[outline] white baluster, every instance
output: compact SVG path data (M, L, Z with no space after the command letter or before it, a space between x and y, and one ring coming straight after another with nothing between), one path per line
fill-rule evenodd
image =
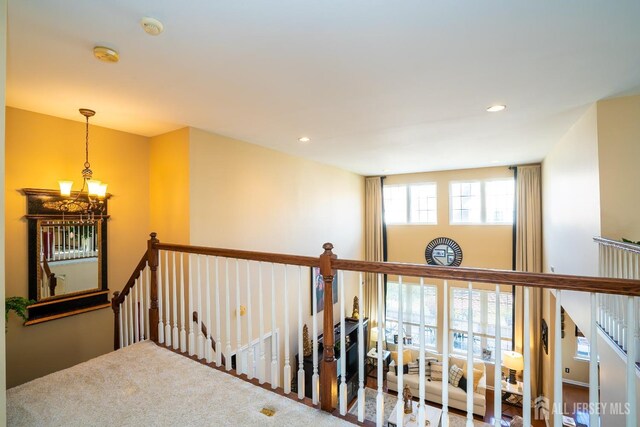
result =
M364 386L365 374L364 370L365 364L365 340L363 323L364 313L360 312L358 320L358 355L359 377L358 398L357 396L358 404L358 422L364 422L365 406L365 391ZM363 296L363 276L361 272L359 273L358 294L359 301L364 301Z
M221 311L220 300L219 273L218 256L215 259L215 305L216 327L215 347L216 359L216 364L219 368L222 364L222 349L221 326Z
M590 293L590 300L591 316L590 349L589 374L589 386L590 420L590 426L599 426L599 389L597 349L598 334L597 333L598 327L596 323L596 315L597 311L596 302L596 293Z
M553 409L557 409L562 408L562 352L561 329L561 291L556 289L555 321L554 352L554 370L553 374L554 382L553 405ZM554 413L554 427L562 427L563 422L561 413Z
M236 349L236 370L238 373L242 373L241 366L241 361L243 360L242 353L241 334L241 330L242 322L241 324L240 301L240 283L239 260L237 259L235 260L236 282L236 342L237 340Z
M271 364L271 388L274 389L278 388L279 379L276 340L276 317L275 276L274 264L271 262L271 355L272 359Z
M443 328L442 332L443 342L442 350L443 354L442 360L443 384L444 385L444 376L446 372L448 376L449 366L449 304L448 306L449 297L448 282L444 279L443 288ZM448 410L448 386L443 386L442 389L442 427L448 427L449 423Z
M313 345L313 363L312 386L312 404L317 405L319 401L319 386L318 363L318 343L317 339L318 335L317 320L317 293L315 290L316 279L313 275L313 268L311 268L313 281L312 288L312 331L313 335L312 339Z
M378 325L377 358L377 385L376 408L376 427L382 427L385 421L384 416L384 402L383 385L384 381L383 372L383 342L386 338L386 332L383 326L383 302L384 298L383 279L382 274L376 275L378 307Z
M500 292L500 285L496 285L495 292L496 303L495 316L495 353L494 376L494 427L501 427L502 413L502 400L497 396L502 396L501 386L502 388L502 374L501 365L502 360L501 347L501 315L500 311L501 307ZM523 424L529 426L531 424ZM446 313L445 317L449 315ZM527 317L525 314L525 320Z
M246 262L246 276L247 298L247 333L248 349L249 351L247 357L248 362L247 371L247 378L251 380L254 376L255 364L255 354L254 347L252 344L253 335L252 337L252 298L251 291L250 268L250 262L248 259Z
M200 254L196 254L197 280L197 309L198 313L197 334L197 355L198 359L204 358L204 335L202 331L203 316L202 303L202 291L201 268L201 258Z
M149 338L150 336L150 324L149 320L150 298L151 281L150 278L150 268L148 267L145 269L146 277L145 283L146 287L146 293L145 291L146 299L146 308L147 308L144 312L145 323L146 329L146 337Z
M636 389L636 367L635 363L636 359L636 345L629 345L627 354L626 387L627 402L629 403L629 412L626 416L626 427L637 427L637 409L638 401ZM633 296L626 297L628 320L630 326L627 330L627 342L634 343L634 339L636 334L635 328L636 324L636 318L634 298Z
M138 279L134 279L134 285L132 290L133 302L133 315L134 323L133 321L134 331L134 342L139 342L140 340L139 332L138 309Z
M524 337L523 339L524 352L523 387L523 424L528 426L531 425L531 350L530 327L530 291L529 287L524 287ZM499 324L497 324L497 328L499 328Z
M290 354L289 329L289 314L288 291L287 266L284 264L284 336L284 366L283 379L284 383L283 386L285 394L290 394L291 390L291 377Z
M125 347L125 335L126 325L123 323L125 322L124 315L123 310L124 312L124 304L120 304L119 311L119 348L121 348Z
M338 279L340 306L340 359L341 381L339 388L339 407L341 415L346 415L347 409L347 396L346 373L346 348L345 325L344 286L343 272L340 270Z
M396 410L397 418L396 424L399 426L403 426L404 413L403 408L404 404L404 400L402 391L404 390L404 374L403 370L404 360L403 356L404 344L404 339L403 310L404 306L403 302L403 279L401 275L398 278L399 283L398 306L398 344L397 349L398 353L397 362L397 374L398 398Z
M188 341L188 355L192 357L195 353L195 343L196 345L195 334L193 328L193 302L194 298L193 287L192 255L188 253L188 316L187 314L189 328Z
M424 278L420 277L420 307L419 314L420 318L419 323L419 395L418 418L418 425L422 426L425 425L426 416L425 403L425 346L424 339L425 335L424 290Z
M205 263L206 267L205 271L206 275L206 299L205 303L206 317L206 321L207 335L205 343L205 355L207 363L211 363L213 358L212 357L212 340L211 333L212 335L211 326L211 305L210 282L210 263L209 256L205 256Z
M260 357L258 367L258 378L260 384L264 384L265 380L266 366L265 347L264 340L264 314L263 283L262 264L261 261L258 265L258 278L259 290L258 288L259 296L258 300L259 302L259 347Z
M303 327L302 320L302 298L303 286L302 267L298 266L298 332L298 370L297 374L298 382L298 398L302 400L305 396L305 386L304 363Z
M165 271L164 275L165 283L165 298L166 296L164 307L165 305L165 343L167 347L171 347L171 329L170 306L170 298L169 283L170 279L169 274L169 264L168 251L164 251L165 258L164 263Z
M127 295L128 307L129 313L128 311L129 321L129 336L130 344L135 343L134 328L134 323L135 321L133 308L134 302L133 288L132 290L131 288L129 294Z
M473 386L474 385L473 378L473 354L474 342L473 319L473 290L472 283L468 282L468 298L469 302L468 307L468 324L467 347L467 369L466 376L468 380L466 392L467 392L467 427L473 427L473 397L474 393ZM448 372L443 372L443 376L448 378ZM443 379L443 385L444 383L444 378Z
M172 254L172 297L173 319L173 331L172 339L173 349L176 350L179 348L179 332L178 325L177 302L177 283L176 276L177 278L176 265L176 255L175 250Z
M145 319L145 308L149 308L146 305L146 299L144 273L145 268L140 272L139 281L139 310L140 332L140 339L144 340L148 338L145 327L146 324Z
M180 252L180 312L181 316L180 333L180 352L184 354L187 350L187 336L185 326L188 320L187 314L185 310L185 287L184 278L185 274L184 267L184 254Z
M226 335L225 340L226 344L225 349L225 368L228 372L232 369L231 358L231 346L230 342L231 336L230 298L229 281L229 273L228 258L225 258L225 299L226 311L225 315L226 323Z
M127 295L124 295L123 303L121 305L121 310L123 314L123 322L122 322L124 333L124 338L123 336L124 345L121 347L125 347L129 345L129 328L128 324L129 322L128 307L127 302L128 298Z

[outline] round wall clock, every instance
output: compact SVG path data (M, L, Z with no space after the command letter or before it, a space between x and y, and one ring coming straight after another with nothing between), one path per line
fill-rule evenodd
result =
M425 257L427 264L438 266L460 266L463 258L462 251L459 245L452 239L443 237L439 237L428 243L425 250Z

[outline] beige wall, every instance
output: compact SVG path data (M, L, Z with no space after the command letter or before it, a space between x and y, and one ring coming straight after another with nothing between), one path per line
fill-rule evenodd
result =
M84 123L66 120L7 107L6 140L5 224L6 228L6 295L27 296L28 288L27 267L27 225L23 217L26 212L26 202L19 189L27 187L56 189L58 179L74 179L74 188L79 188L84 157ZM149 144L147 138L99 127L90 126L90 161L95 177L108 183L113 197L109 200L108 259L109 287L111 291L121 289L144 251L149 228ZM113 318L111 310L104 309L93 312L26 327L13 317L10 321L7 336L7 385L11 387L35 378L70 366L112 350Z
M5 172L5 94L6 72L6 52L7 10L7 4L6 0L0 0L0 188L4 188ZM0 338L0 408L6 408L6 374L5 335ZM3 192L0 196L0 239L5 242L5 228L4 224L5 216L5 203ZM0 274L0 298L4 303L5 293L5 279L4 275ZM5 267L4 254L4 246L0 246L0 271L4 271ZM0 426L6 425L6 410L0 411ZM0 329L4 329L5 321L3 317L0 321Z
M562 357L563 365L562 369L563 375L563 379L584 384L588 384L589 380L589 362L587 361L575 358L577 347L577 338L575 334L575 329L576 325L568 312L565 312L564 330L565 334L562 340ZM566 373L566 369L569 369L570 373Z
M190 244L250 250L320 256L323 243L332 242L339 258L364 259L364 177L333 167L295 157L262 147L195 129L190 129ZM298 269L290 269L288 273L290 318L291 361L297 352L297 313L299 289L304 323L308 325L311 333L310 304L310 278L308 269L303 269L300 283ZM284 280L282 266L276 268L276 325L284 334ZM264 269L264 327L267 332L271 327L271 278L269 269ZM352 300L357 290L357 275L345 273L345 311L350 314ZM253 336L257 336L259 321L259 300L255 282L252 295L252 314ZM235 320L232 320L231 348L236 349ZM242 286L240 296L242 305L247 306L246 286ZM231 280L231 306L235 307L235 287ZM284 358L284 338L280 339L281 365ZM336 320L339 312L339 304L333 309ZM230 263L231 275L234 278L235 265ZM246 340L246 324L241 333ZM240 270L244 275L245 265L241 263ZM255 265L252 276L255 280L257 274ZM320 331L323 318L318 317ZM224 302L224 288L221 297Z
M190 236L189 218L190 206L190 193L189 182L190 178L189 161L189 128L185 128L150 138L150 230L158 233L158 237L161 241L169 243L188 244Z
M552 266L556 273L598 276L598 249L591 238L600 234L600 203L598 153L597 122L598 109L593 104L554 147L544 160L542 169L543 235L543 252L544 272L551 272Z
M597 128L600 177L601 216L602 236L620 241L622 237L636 241L640 241L640 222L637 215L640 210L640 168L637 163L640 158L640 96L633 96L602 101L598 102Z

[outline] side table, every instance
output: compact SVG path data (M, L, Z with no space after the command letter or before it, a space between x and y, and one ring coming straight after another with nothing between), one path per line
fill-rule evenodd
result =
M378 355L377 350L374 346L366 355L366 365L368 366L367 373L367 377L377 378L377 369ZM383 373L388 370L388 366L390 362L390 351L383 350L382 356L383 368Z

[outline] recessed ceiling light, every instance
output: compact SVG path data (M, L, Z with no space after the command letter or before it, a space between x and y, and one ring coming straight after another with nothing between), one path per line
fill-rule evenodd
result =
M301 143L309 143L311 141L310 138L305 136L306 137L302 137L298 138L298 141Z
M117 51L113 49L103 46L96 46L93 50L95 57L100 60L104 62L108 62L115 63L119 61L119 55Z
M141 25L146 33L150 35L156 36L163 32L163 24L158 20L154 18L148 17L143 17L140 22Z
M506 105L493 105L487 108L487 112L498 112L502 111L506 109Z
M391 170L389 169L383 169L383 171L381 172L386 173L391 172Z

